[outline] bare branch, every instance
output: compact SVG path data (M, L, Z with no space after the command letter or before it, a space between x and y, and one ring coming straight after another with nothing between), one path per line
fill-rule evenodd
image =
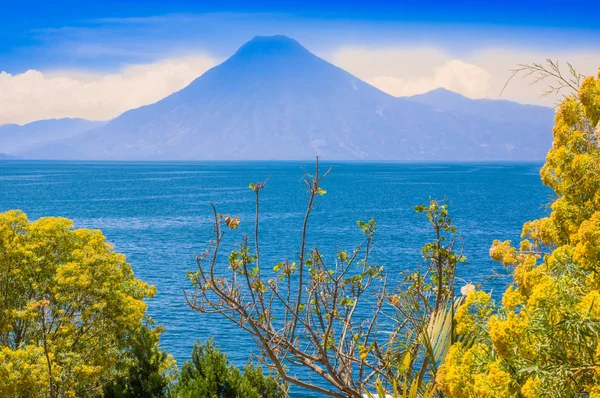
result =
M576 95L580 85L585 76L576 72L575 68L569 63L567 63L568 70L568 75L565 76L562 72L558 61L554 61L550 59L546 59L546 64L535 63L531 64L520 64L515 68L510 70L511 75L501 90L500 95L501 96L512 80L519 75L525 79L530 79L529 86L550 80L553 81L547 85L540 97L542 97L559 94L561 92L566 90L571 95Z

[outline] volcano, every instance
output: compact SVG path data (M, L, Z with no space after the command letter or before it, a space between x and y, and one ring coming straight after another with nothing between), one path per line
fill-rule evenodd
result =
M128 111L104 125L79 135L46 145L20 156L53 159L142 160L268 160L313 159L316 154L332 160L423 160L427 161L532 160L542 159L550 146L553 111L549 108L522 105L506 101L472 100L454 93L439 90L414 97L396 98L370 85L340 68L314 55L295 40L284 36L256 37L245 44L227 60L203 74L183 89L153 104Z

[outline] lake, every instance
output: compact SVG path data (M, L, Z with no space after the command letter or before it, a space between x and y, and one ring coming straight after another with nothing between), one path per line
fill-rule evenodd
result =
M193 342L213 336L217 343L237 365L242 365L254 349L253 342L239 330L219 317L199 315L186 307L181 289L190 287L185 274L196 267L194 257L205 249L212 232L211 201L220 212L242 217L239 230L227 232L223 248L232 250L243 234L253 229L254 195L247 184L269 178L266 188L261 191L261 227L263 264L270 266L286 258L294 260L300 244L300 234L307 196L303 173L314 169L314 164L298 162L56 162L0 161L0 210L21 209L33 220L43 216L63 216L73 219L76 227L101 229L118 252L125 253L138 278L156 286L158 294L149 303L149 315L167 328L161 343L180 363L189 358ZM493 239L518 241L522 223L547 214L546 206L552 199L552 192L541 184L539 174L541 164L525 163L454 164L362 163L334 162L332 171L322 185L328 194L319 198L309 229L309 247L319 246L323 253L332 255L338 248L350 249L362 239L355 220L375 218L377 225L374 260L386 268L392 280L398 271L420 265L420 248L432 235L423 216L413 212L414 205L427 203L430 198L448 199L455 224L464 240L465 252L469 262L458 270L459 284L470 282L479 283L497 297L507 283L506 277L489 278L495 274L505 274L503 267L489 259L488 251Z

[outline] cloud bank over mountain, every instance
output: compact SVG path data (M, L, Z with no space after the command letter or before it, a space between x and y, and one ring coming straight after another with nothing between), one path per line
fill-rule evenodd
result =
M216 60L203 54L159 61L151 64L133 65L127 66L116 72L106 74L81 71L43 72L31 70L15 75L0 72L0 124L11 123L24 124L37 120L62 118L66 117L96 120L106 120L111 119L130 109L155 102L183 88L200 75L216 64Z
M539 87L530 87L527 81L517 79L512 81L500 97L501 91L511 74L511 70L519 64L542 63L548 58L562 62L566 69L566 61L574 65L579 73L589 76L597 74L600 51L558 51L554 50L542 51L534 51L524 48L493 48L476 50L460 56L435 48L395 47L380 48L364 47L348 47L335 52L331 58L332 62L385 92L395 96L407 96L421 94L439 88L444 88L461 94L471 98L506 99L528 104L551 106L558 100L555 96L542 98L543 84Z
M126 66L115 72L107 73L79 71L75 70L46 72L31 70L18 74L0 73L0 124L11 123L22 124L37 120L69 117L96 120L106 120L114 118L126 110L153 103L183 88L218 62L218 57L200 54L162 60L152 63ZM526 50L496 49L475 52L461 58L434 48L395 47L381 49L366 47L350 47L320 56L348 71L370 84L391 95L399 97L420 94L439 88L444 88L471 98L506 99L528 104L551 106L557 101L554 97L540 98L541 88L531 87L525 82L517 79L510 84L500 98L500 93L510 74L510 69L523 62L543 62L545 57L567 61L578 67L579 72L588 75L595 74L600 53L587 52L557 53L544 55Z

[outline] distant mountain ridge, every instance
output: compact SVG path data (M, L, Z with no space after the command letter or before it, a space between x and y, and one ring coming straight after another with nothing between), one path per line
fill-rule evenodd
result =
M347 72L314 55L296 41L284 36L259 37L247 42L230 58L205 73L183 89L153 104L128 111L102 126L20 153L24 157L54 159L155 160L209 160L312 159L317 154L329 159L352 160L453 160L542 160L551 144L552 109L494 100L472 100L446 90L436 90L422 95L405 98L396 98L368 84Z
M108 122L101 121L93 121L75 118L64 118L60 119L51 119L32 122L24 125L10 124L0 125L0 153L14 154L32 150L41 145L45 145L51 142L58 141L73 137L91 129L102 126Z
M497 99L471 99L462 95L443 88L439 88L426 93L412 96L407 98L414 101L429 105L441 110L477 116L493 121L503 121L508 120L527 123L547 125L549 114L553 117L554 113L550 108L541 106L520 104L512 101Z

